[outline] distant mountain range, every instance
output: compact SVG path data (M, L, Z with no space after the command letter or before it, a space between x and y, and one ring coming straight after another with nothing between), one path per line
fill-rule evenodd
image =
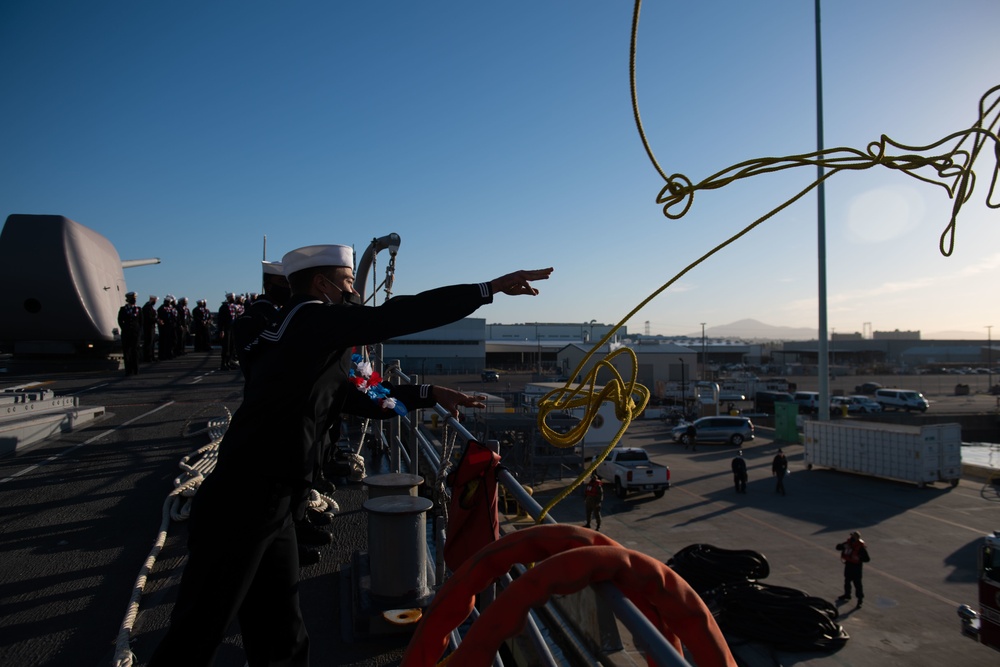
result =
M705 328L705 336L714 339L724 339L728 338L791 341L817 339L817 330L807 327L794 327L770 325L750 318L723 325L709 327ZM921 339L928 340L974 340L987 338L982 333L958 331L942 331L938 332L921 332ZM698 339L703 334L699 331L688 335L688 337Z
M729 324L706 327L705 337L715 339L735 338L744 339L781 340L808 340L817 338L817 330L806 327L793 327L769 325L754 319L743 319ZM687 335L697 339L702 337L701 331Z

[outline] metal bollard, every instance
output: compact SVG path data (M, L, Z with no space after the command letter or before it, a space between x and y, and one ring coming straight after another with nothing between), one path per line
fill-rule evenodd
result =
M363 482L367 489L369 499L392 495L401 495L418 496L418 488L424 481L420 475L404 473L386 473L366 477Z
M434 506L429 499L408 495L386 495L367 500L363 505L368 514L368 537L371 589L372 595L404 601L422 598L429 594L427 571L426 512Z

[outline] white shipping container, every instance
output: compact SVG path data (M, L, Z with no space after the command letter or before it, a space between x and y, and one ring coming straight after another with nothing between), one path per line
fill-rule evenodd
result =
M961 475L961 425L955 423L927 425L919 427L885 424L850 424L839 422L825 422L809 420L804 425L804 451L807 468L822 466L844 471L914 482L921 486L938 481L946 481L956 486Z

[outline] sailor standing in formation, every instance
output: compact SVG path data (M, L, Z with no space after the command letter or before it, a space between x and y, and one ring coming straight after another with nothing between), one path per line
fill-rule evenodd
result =
M211 312L207 307L205 299L199 299L196 306L192 312L192 329L194 337L194 350L198 352L210 351L209 332L209 326L212 316Z
M294 522L305 510L304 500L314 479L322 446L348 405L361 402L390 410L389 399L366 383L373 378L370 368L354 359L354 348L441 326L464 318L499 294L537 295L530 282L548 278L552 269L518 271L484 283L447 286L412 296L398 296L375 308L348 304L346 297L354 293L353 250L348 246L307 246L285 254L282 260L293 296L257 340L258 350L246 381L243 402L234 415L220 446L216 469L204 481L194 499L189 524L189 553L167 634L148 663L150 667L209 665L231 622L238 617L249 665L308 666L308 640L297 593L299 564ZM479 398L444 388L424 386L417 390L457 416L459 406L482 406ZM241 499L238 511L233 512L232 499Z
M176 337L176 328L177 312L174 306L174 297L169 294L164 297L164 302L157 311L159 359L164 360L172 359L174 356L174 349Z
M154 361L154 333L157 323L157 311L155 305L158 297L150 294L148 302L142 308L143 321L142 342L142 361L146 363Z
M139 364L139 347L140 339L143 329L143 311L136 303L136 292L126 292L126 304L119 309L117 320L122 341L125 375L138 374Z
M233 325L239 313L234 293L226 293L226 300L219 307L217 320L218 334L221 350L221 370L230 370L234 368L233 361L233 356L235 349L233 342Z
M174 350L175 356L181 356L185 354L185 349L191 322L191 312L188 306L188 301L187 297L182 297L176 305L176 334Z
M291 296L288 282L284 275L281 262L269 262L265 260L262 264L262 277L264 293L250 303L233 323L232 336L236 356L245 379L248 375L256 348L252 343L277 316L279 310Z

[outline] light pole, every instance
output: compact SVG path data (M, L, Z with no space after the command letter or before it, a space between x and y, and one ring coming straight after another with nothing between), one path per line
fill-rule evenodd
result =
M705 327L706 323L702 322L701 324L702 330L702 362L700 379L705 381L705 370L707 365L706 350L706 346Z
M682 401L682 405L681 409L684 414L687 415L686 404L686 394L685 377L684 368L685 364L683 358L678 358L681 363L681 383Z
M542 370L541 359L541 347L538 329L538 324L536 321L535 326L535 331L537 350L537 374L541 374Z
M596 319L592 319L589 323L589 333L590 337L588 342L592 342L593 336L593 327L596 322Z
M992 354L991 333L992 325L988 325L986 326L988 333L988 392L992 390Z
M818 419L822 421L830 421L829 403L830 394L829 381L829 365L827 328L828 324L826 250L825 185L824 168L821 161L817 161L817 240L818 274L818 389L820 396ZM816 86L817 133L817 151L822 152L824 148L821 41L820 0L815 0L814 10L815 18Z

